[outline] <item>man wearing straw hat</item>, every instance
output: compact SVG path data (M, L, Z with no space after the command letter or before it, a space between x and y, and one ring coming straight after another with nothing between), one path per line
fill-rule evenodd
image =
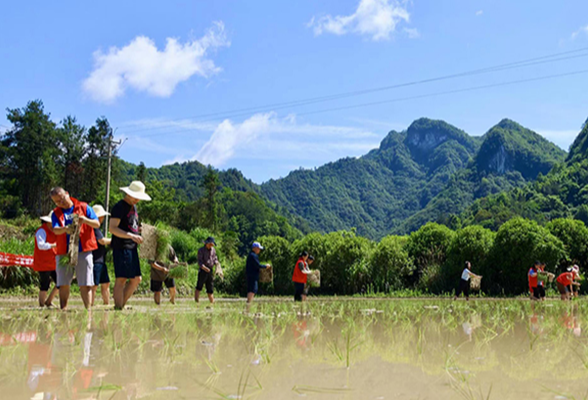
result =
M148 201L152 199L145 191L145 185L139 181L134 181L127 187L120 188L126 196L113 207L108 231L113 235L111 245L113 252L113 256L115 275L114 297L115 309L122 310L129 299L133 294L141 281L141 271L137 245L142 243L143 239L139 233L139 218L136 206L140 201Z
M50 196L57 207L53 210L52 223L54 232L57 236L56 257L56 273L59 290L60 303L61 309L66 309L70 293L70 286L75 274L85 308L89 310L92 302L91 298L92 294L91 289L94 285L93 274L93 259L92 252L97 248L97 244L93 229L99 227L99 222L93 210L88 204L71 197L67 191L60 187L55 187L50 191ZM60 263L63 257L68 253L69 235L75 214L79 215L80 230L78 260L75 268Z
M111 238L105 238L100 228L95 228L94 231L95 236L98 243L98 248L93 251L94 271L94 285L92 289L92 306L94 303L98 287L99 285L101 289L101 295L104 305L109 305L110 289L110 280L106 264L106 246L111 244ZM94 205L93 209L101 225L108 214L101 205Z
M40 218L43 223L37 230L35 234L35 243L33 269L39 273L40 281L40 289L38 298L40 307L51 307L54 296L57 294L58 287L54 286L49 295L47 296L52 280L54 284L57 282L56 271L55 251L57 238L52 229L51 220L51 214Z
M205 285L206 287L207 293L210 303L214 303L213 288L214 269L216 266L216 272L219 276L223 276L222 270L214 247L216 244L213 237L208 237L204 242L204 246L198 250L198 263L199 267L197 284L195 292L195 300L198 304L200 293Z

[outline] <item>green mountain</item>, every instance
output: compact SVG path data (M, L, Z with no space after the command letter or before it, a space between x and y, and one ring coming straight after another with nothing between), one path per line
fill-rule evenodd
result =
M588 223L588 124L585 123L580 133L570 148L566 161L555 165L547 174L538 176L537 180L522 187L501 193L481 198L476 201L463 212L461 216L462 223L466 225L478 224L495 230L506 221L514 217L519 216L545 223L556 218L576 218Z
M377 238L393 232L404 233L414 231L428 221L444 221L460 213L478 199L513 188L523 187L565 159L565 152L535 133L508 119L503 120L481 137L474 137L443 121L422 118L415 121L403 132L391 131L382 141L378 148L359 158L344 158L312 170L295 170L286 177L256 185L236 170L218 171L222 186L236 192L254 192L266 200L267 206L287 218L290 223L303 231L314 230L324 232L355 228L360 235ZM175 189L176 200L193 201L202 197L204 193L200 184L207 168L198 161L145 169L147 181L160 181L166 187ZM137 175L137 166L126 164L126 176Z
M546 173L556 164L564 160L565 152L535 133L506 118L481 137L472 137L448 123L423 118L412 123L406 131L389 133L378 148L358 159L343 159L311 171L296 171L282 179L268 182L261 186L262 193L270 200L307 220L313 229L327 231L356 227L359 234L377 238L391 232L404 233L416 230L426 222L439 220L462 211L476 199L516 187L520 187Z
M437 220L451 224L447 219L450 215L458 214L477 199L519 187L523 187L527 182L534 181L541 174L546 174L558 163L564 160L565 152L536 133L525 128L513 121L504 119L482 136L482 144L474 159L466 167L455 174L445 188L421 210L406 220L396 231L403 232L414 231L427 222Z

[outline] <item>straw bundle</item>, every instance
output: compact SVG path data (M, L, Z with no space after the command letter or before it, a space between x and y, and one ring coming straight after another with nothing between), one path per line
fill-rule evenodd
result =
M70 232L69 236L68 251L66 255L62 258L61 263L63 265L75 268L77 266L79 249L79 242L81 226L78 214L72 214L72 222L69 226Z
M480 290L481 286L481 281L482 277L478 276L474 277L472 276L470 280L470 288L473 290Z
M320 287L320 270L312 270L312 273L308 275L308 279L307 283L309 287Z
M156 260L157 248L157 230L155 226L150 225L146 224L142 224L141 231L141 235L143 239L143 243L139 246L139 254L140 258L152 260Z
M143 238L143 242L140 246L139 253L140 258L157 261L164 264L169 262L169 247L171 244L171 238L170 233L160 227L158 227L146 224L142 224L141 235Z
M179 264L171 265L169 270L168 277L175 279L184 279L188 277L188 264L186 263L177 263Z
M260 268L260 273L259 282L264 283L268 283L273 282L273 268L262 268L261 270Z

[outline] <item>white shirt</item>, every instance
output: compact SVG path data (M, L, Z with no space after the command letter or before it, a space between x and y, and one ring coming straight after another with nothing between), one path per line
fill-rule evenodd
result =
M464 280L468 281L470 279L470 275L472 274L470 270L466 268L465 268L462 274L461 279Z
M51 249L51 243L47 243L47 236L46 231L42 228L37 231L35 236L36 238L37 246L39 250L46 251Z

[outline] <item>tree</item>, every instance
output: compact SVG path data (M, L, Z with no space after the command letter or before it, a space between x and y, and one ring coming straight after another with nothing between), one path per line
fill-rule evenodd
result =
M491 231L480 226L470 226L456 232L447 253L447 260L443 266L442 270L444 291L450 291L456 288L465 265L466 260L472 263L472 267L476 274L486 276L485 272L488 267L489 259L496 235ZM488 278L482 282L488 282Z
M85 128L76 122L76 118L72 116L67 116L62 122L58 130L60 141L60 147L59 162L63 172L63 186L71 194L77 197L80 196L83 188L83 170L82 163L86 153L86 135Z
M562 241L569 256L572 262L578 263L583 268L587 266L588 256L588 229L582 221L569 219L555 219L547 224L546 227L551 233Z
M145 164L142 162L141 161L139 165L137 168L136 175L136 179L141 182L146 183L146 176L147 172Z
M57 158L59 154L59 139L55 124L50 119L50 115L45 113L42 101L37 100L29 102L23 109L7 109L7 118L14 126L2 136L2 143L10 176L14 177L18 183L18 193L25 208L36 215L46 212L52 206L48 194L51 187L60 181L57 166Z
M91 201L98 200L102 203L104 196L105 184L107 175L108 155L108 147L113 134L112 129L107 119L103 117L97 119L95 125L88 130L87 141L87 156L83 164L84 170L84 187L82 197L85 201ZM113 159L117 151L113 151Z
M566 260L568 256L562 241L550 233L548 229L539 225L534 221L526 220L522 218L515 218L502 225L496 236L490 258L491 264L484 278L493 284L489 287L490 293L520 294L528 291L527 271L537 260L546 263L548 271L557 272L555 268L562 260Z
M386 236L378 244L372 255L370 262L370 277L371 283L375 292L388 292L401 289L407 285L408 277L414 272L414 264L406 249L407 236Z
M215 170L210 166L209 166L201 184L205 191L206 206L207 212L207 220L205 226L214 231L218 226L219 221L218 204L217 194L221 183Z

